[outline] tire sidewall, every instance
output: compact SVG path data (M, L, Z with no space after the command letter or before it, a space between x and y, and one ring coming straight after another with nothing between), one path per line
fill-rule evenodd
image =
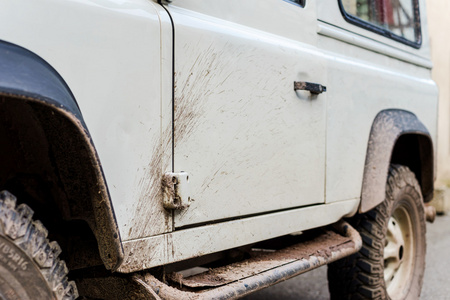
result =
M53 292L50 290L46 281L33 259L13 241L8 237L0 234L0 285L2 288L0 294L7 299L54 299Z
M385 200L370 211L356 215L348 222L360 232L363 244L359 252L330 264L328 268L329 291L332 300L347 300L379 299L408 300L419 299L422 285L425 266L426 242L425 236L426 232L424 206L420 187L414 173L404 166L398 165L391 165L388 174ZM395 275L398 281L389 290L390 296L384 279L389 261L384 260L387 242L394 242L394 247L401 245L396 251L399 251L398 256L391 256L395 258L403 257L400 251L407 251L406 244L413 253L409 259L403 258L402 265L407 261L413 264L397 273L399 268L394 264ZM388 237L389 225L394 214L394 222L398 216L402 218L408 217L410 223L409 230L399 232L395 226ZM404 232L409 232L412 236L412 242L405 240ZM395 234L401 234L403 239L400 243L394 238ZM389 253L386 253L386 258L391 257ZM396 284L399 289L394 289Z
M400 299L419 299L421 289L423 281L423 277L425 265L426 247L426 229L424 208L421 194L417 187L407 182L404 186L392 189L392 198L381 205L387 204L389 218L392 217L397 209L402 208L406 210L411 221L413 240L413 247L415 247L415 254L413 258L413 264L411 277L403 281L408 284L405 285L401 292L393 298L389 294L389 297L395 300ZM386 238L388 221L386 222L385 231L385 240Z

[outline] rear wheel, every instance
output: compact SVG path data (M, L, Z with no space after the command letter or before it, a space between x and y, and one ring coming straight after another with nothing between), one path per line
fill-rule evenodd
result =
M50 242L47 238L47 231L41 222L32 220L33 211L26 204L21 204L16 207L16 198L10 193L3 191L0 196L0 300L7 300L49 299L68 300L76 299L78 294L74 282L68 282L67 275L68 271L64 262L58 258L61 251L59 245L55 242Z
M386 197L385 201L367 213L355 216L352 222L361 234L363 242L363 247L358 253L329 265L328 272L329 288L332 299L419 299L424 274L426 243L425 236L426 228L423 201L419 185L414 175L406 166L392 165L389 171L386 189Z

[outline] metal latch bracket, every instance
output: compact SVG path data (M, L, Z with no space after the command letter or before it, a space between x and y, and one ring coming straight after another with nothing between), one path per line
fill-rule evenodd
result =
M164 208L169 209L184 209L190 206L191 202L189 187L189 175L187 172L183 172L175 173L168 172L163 175L162 184L163 200L163 204Z

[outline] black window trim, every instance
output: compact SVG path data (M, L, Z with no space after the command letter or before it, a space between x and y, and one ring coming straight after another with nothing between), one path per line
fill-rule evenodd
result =
M383 28L367 21L361 19L346 12L341 0L337 0L339 4L340 9L343 16L346 21L352 24L394 40L407 45L416 49L420 48L422 44L422 36L420 15L419 6L419 0L414 0L414 18L416 26L415 31L417 41L412 41L398 35L385 28Z

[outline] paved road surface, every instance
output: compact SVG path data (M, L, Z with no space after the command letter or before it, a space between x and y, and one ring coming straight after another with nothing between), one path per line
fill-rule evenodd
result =
M450 300L450 216L439 216L433 224L427 223L427 262L421 298L421 300ZM326 273L326 266L325 266L312 271L277 285L255 293L242 299L251 300L271 300L275 299L296 300L329 300Z

